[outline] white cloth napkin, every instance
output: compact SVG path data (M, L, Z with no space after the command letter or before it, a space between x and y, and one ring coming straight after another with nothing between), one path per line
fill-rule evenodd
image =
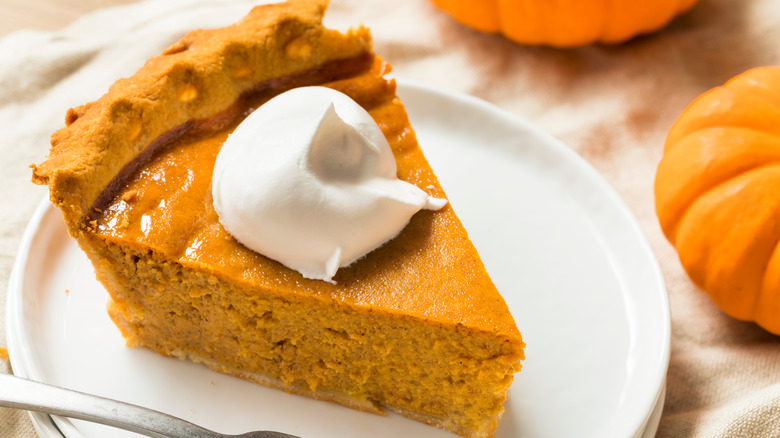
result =
M780 1L705 0L661 32L617 46L595 46L566 50L518 46L498 36L480 34L459 25L424 0L396 2L332 0L325 24L342 30L360 21L372 29L376 51L394 66L394 76L424 82L483 98L543 128L583 156L617 189L638 219L659 260L667 282L672 310L672 351L665 406L658 432L659 437L780 437L780 339L751 324L736 321L722 314L682 271L674 249L664 240L654 215L652 185L665 134L676 117L695 96L751 67L780 62ZM94 12L58 33L22 31L0 39L0 156L3 164L0 185L0 344L5 342L4 308L8 279L24 226L47 191L30 183L29 164L40 162L47 152L49 135L62 125L66 109L98 98L115 79L129 74L191 28L225 25L244 15L255 2L244 0L149 0L141 3ZM36 436L25 413L0 408L0 436L14 438ZM0 371L10 371L9 363L0 361Z

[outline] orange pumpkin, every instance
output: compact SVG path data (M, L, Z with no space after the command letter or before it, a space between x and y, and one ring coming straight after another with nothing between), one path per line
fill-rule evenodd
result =
M780 185L780 67L761 67L746 72L698 97L679 117L668 134L662 159L657 169L655 185L656 212L666 237L676 248L682 264L693 281L708 294L725 313L742 320L754 321L772 333L780 334Z
M507 38L521 44L563 47L576 47L598 42L612 44L623 42L639 34L655 31L663 27L676 16L690 9L699 0L431 0L434 4L465 25L483 32L504 34Z

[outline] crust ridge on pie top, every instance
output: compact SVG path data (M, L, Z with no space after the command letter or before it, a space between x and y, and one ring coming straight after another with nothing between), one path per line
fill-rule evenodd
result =
M51 202L62 211L69 232L92 262L97 277L109 293L109 313L130 346L144 346L165 355L201 362L213 369L291 392L381 414L384 408L467 437L492 437L510 385L524 358L522 338L502 296L498 292L450 204L438 211L419 211L398 236L336 274L334 284L308 278L239 244L220 224L211 202L211 169L223 140L252 110L286 89L310 85L326 86L345 93L370 112L390 144L397 162L398 177L437 197L447 197L423 155L391 79L385 77L391 68L373 53L370 32L362 26L343 33L322 26L327 1L299 0L255 7L243 20L221 29L193 31L141 67L133 76L118 80L101 99L67 111L65 126L53 135L49 157L33 168L33 182L49 186Z

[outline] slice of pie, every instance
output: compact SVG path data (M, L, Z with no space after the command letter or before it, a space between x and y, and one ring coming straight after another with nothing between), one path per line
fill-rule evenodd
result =
M69 231L93 263L97 276L110 294L109 312L130 346L144 346L163 354L206 364L215 370L295 393L381 414L385 408L466 437L492 437L514 374L520 370L524 344L514 321L451 206L418 212L398 236L336 274L334 283L310 279L241 245L221 226L211 202L211 175L215 157L228 134L253 110L277 94L294 87L320 85L344 92L368 111L387 138L397 162L398 177L441 199L446 197L420 149L401 102L395 97L395 82L384 77L390 68L372 52L370 34L364 27L341 33L321 26L325 2L308 0L260 6L239 22L223 29L194 31L143 66L134 76L117 81L101 99L68 111L65 127L54 134L49 158L33 168L33 182L48 185L52 202L61 209Z

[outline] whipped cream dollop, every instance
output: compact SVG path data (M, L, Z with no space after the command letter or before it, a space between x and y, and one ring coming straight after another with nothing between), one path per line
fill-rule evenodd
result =
M214 207L224 228L245 246L300 272L304 277L332 282L338 268L347 266L399 234L415 213L422 209L437 210L446 205L447 200L432 197L418 187L398 179L395 159L387 141L377 124L365 110L345 94L325 87L302 87L283 93L267 102L248 116L227 139L217 157L213 173L212 190Z

